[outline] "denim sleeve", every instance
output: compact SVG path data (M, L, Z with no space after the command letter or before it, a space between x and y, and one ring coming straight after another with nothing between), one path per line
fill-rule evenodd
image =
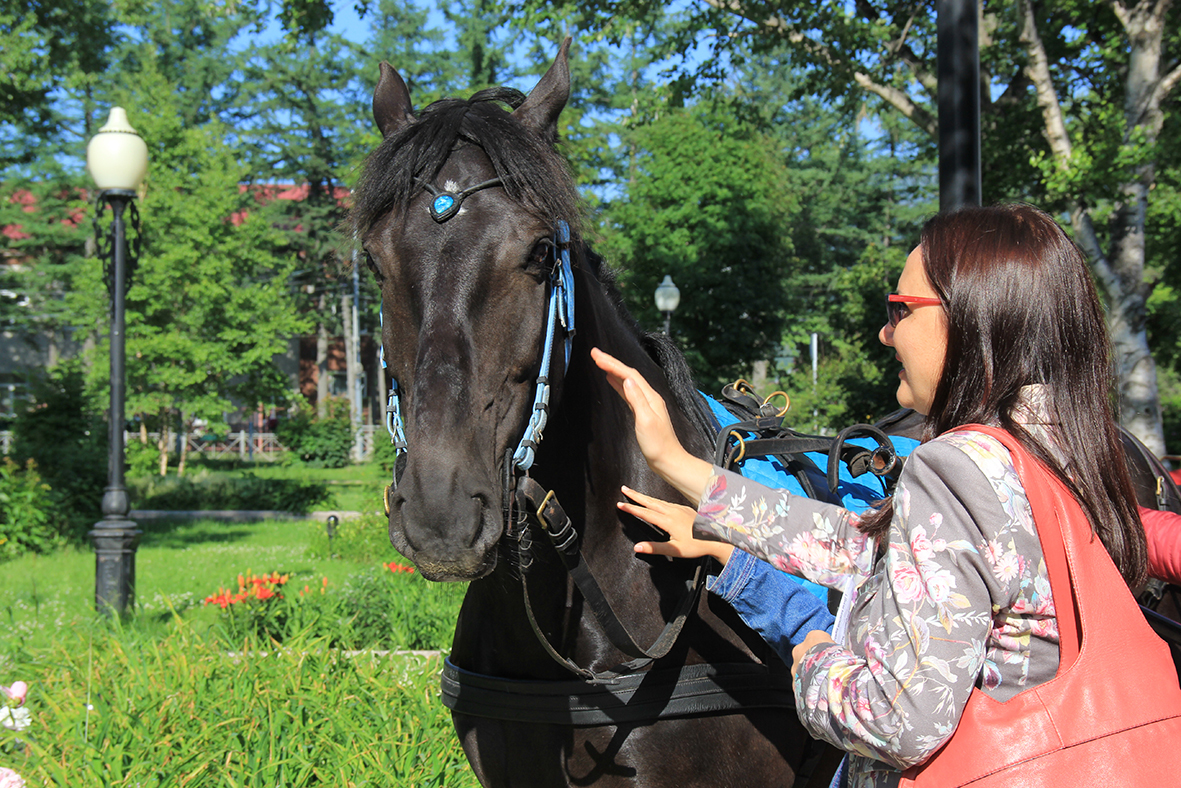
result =
M805 588L797 579L740 549L736 549L719 576L707 578L707 588L732 606L744 622L767 641L790 667L792 660L792 647L801 643L808 632L819 629L831 632L834 619L823 602Z

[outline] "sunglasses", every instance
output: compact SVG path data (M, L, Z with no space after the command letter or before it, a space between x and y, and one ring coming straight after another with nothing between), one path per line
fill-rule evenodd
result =
M886 302L888 323L894 329L902 319L910 313L909 305L942 305L940 298L909 296L894 294L888 294Z

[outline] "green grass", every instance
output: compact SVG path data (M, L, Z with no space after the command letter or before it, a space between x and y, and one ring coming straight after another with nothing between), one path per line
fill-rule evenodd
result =
M108 619L93 612L95 558L89 549L67 549L48 555L29 555L0 566L0 682L28 682L33 726L17 735L0 729L0 764L18 770L31 785L97 786L409 786L478 788L438 696L439 657L345 651L376 630L389 637L388 648L445 649L464 589L461 584L432 584L413 574L390 574L382 562L405 562L388 545L381 517L345 521L330 549L321 524L292 521L248 523L204 521L147 523L136 558L138 607L125 618ZM236 590L239 573L289 573L283 599L222 609L201 602L222 587ZM289 618L277 641L240 624L263 608ZM307 584L312 592L306 599L297 593Z
M287 589L296 593L306 585L319 590L327 578L329 590L341 593L373 579L385 562L406 562L388 543L381 519L370 517L344 522L329 554L324 524L304 521L267 521L252 523L230 523L211 520L148 522L140 524L143 535L136 556L136 628L161 635L179 614L202 634L218 624L221 610L203 605L203 600L223 587L236 591L238 575L249 571L259 574L274 572L290 575ZM0 588L0 659L22 650L44 648L58 641L61 635L93 620L95 557L91 550L73 548L46 555L27 555L2 565ZM386 596L373 598L373 606L416 600L400 620L404 623L418 620L415 614L454 618L464 588L457 584L430 584L415 576L405 576L401 588L383 588Z
M0 730L0 760L22 773L30 785L186 787L408 786L474 788L477 784L454 737L449 716L437 698L438 657L347 655L320 647L314 638L281 650L253 648L229 656L181 626L162 639L142 638L116 627L101 626L65 637L53 648L12 666L30 681L29 707L34 723L18 737Z

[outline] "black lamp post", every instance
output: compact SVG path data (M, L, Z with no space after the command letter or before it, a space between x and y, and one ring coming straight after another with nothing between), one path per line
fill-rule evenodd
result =
M99 255L103 260L107 286L111 301L110 358L110 393L108 483L102 499L102 518L89 534L96 553L95 601L98 611L122 613L134 605L135 555L141 533L129 516L129 501L124 480L125 372L125 319L124 304L127 284L138 257L140 236L139 217L134 202L136 191L147 170L147 146L129 124L124 109L116 107L111 110L108 122L90 142L87 149L88 168L99 190L96 202L95 232ZM108 202L113 213L109 234L102 233L101 218ZM126 231L129 220L134 234L129 246Z
M664 333L669 336L672 313L679 307L680 295L679 290L672 280L671 275L666 275L663 280L657 287L654 293L654 298L657 309L663 313L665 317Z

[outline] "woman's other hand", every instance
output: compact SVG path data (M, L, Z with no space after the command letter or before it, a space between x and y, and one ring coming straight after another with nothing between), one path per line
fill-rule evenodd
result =
M823 630L812 630L799 645L795 646L792 650L792 659L791 674L794 681L800 662L806 653L813 647L819 644L826 643L835 643L829 633Z
M591 352L592 358L605 373L609 383L624 399L633 413L635 434L641 451L651 469L674 486L692 502L699 501L712 474L712 468L709 463L693 456L683 448L676 434L663 399L636 370L595 347Z
M621 510L642 520L667 533L670 537L668 542L638 542L634 548L637 553L663 555L681 558L696 558L704 556L712 556L724 566L735 548L725 543L698 539L693 536L693 524L697 513L691 508L657 499L623 487L624 494L632 500L619 502L618 506Z

